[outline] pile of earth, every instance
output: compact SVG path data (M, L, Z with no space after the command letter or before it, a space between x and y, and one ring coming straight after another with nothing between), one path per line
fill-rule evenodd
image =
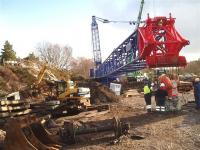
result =
M27 71L27 69L19 67L20 66L0 66L0 96L4 96L10 93L18 91L29 85L34 82L35 78Z
M92 104L96 104L110 102L117 102L119 101L119 97L110 89L107 86L93 80L86 80L82 78L81 80L77 81L76 81L79 87L88 87L90 88L91 98L91 100L90 98Z

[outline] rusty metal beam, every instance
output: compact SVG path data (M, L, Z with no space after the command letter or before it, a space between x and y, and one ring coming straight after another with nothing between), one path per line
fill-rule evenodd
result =
M59 132L62 141L66 143L75 143L76 141L76 136L87 134L98 133L103 132L107 132L109 131L115 134L115 138L117 138L124 134L128 131L130 127L129 123L121 122L117 117L113 117L115 118L111 119L95 122L89 122L81 124L77 124L77 122L69 121L64 122L64 128L60 130L60 134Z

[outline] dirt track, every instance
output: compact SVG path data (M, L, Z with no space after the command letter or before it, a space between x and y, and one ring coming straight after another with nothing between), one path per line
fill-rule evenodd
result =
M195 109L194 103L188 103L187 105L183 106L183 110L181 112L174 114L171 113L167 114L150 113L146 113L144 109L144 101L142 95L138 95L136 91L132 91L133 97L122 98L119 103L112 104L111 112L101 116L94 117L89 119L91 121L104 119L111 118L117 116L121 118L121 120L130 122L131 126L130 134L127 136L122 136L117 144L111 144L113 139L106 137L102 136L102 139L92 141L90 136L87 136L78 141L77 144L65 147L64 149L75 149L86 150L90 149L101 150L107 149L120 150L124 149L147 150L176 150L181 149L186 150L198 150L200 147L200 112ZM188 99L193 100L193 96ZM136 137L138 136L141 137L140 140Z

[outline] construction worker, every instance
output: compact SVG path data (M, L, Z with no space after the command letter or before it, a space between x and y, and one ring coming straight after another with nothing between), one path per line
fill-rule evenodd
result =
M152 96L153 94L155 96L155 94L158 89L158 82L157 81L153 81L155 82L151 83L151 88L150 88L152 92ZM155 99L156 105L157 103L156 96Z
M143 89L144 91L144 97L146 104L146 108L147 112L151 112L151 92L150 88L147 81L146 83L145 81L145 85Z
M199 78L195 78L194 87L194 94L196 105L196 109L200 109L200 79Z
M169 97L172 99L177 99L178 97L178 88L177 90L179 80L177 76L178 75L173 74L171 78L172 87L170 91L169 92Z
M172 110L179 110L181 109L181 105L178 97L178 84L179 80L177 75L175 74L174 73L171 77L171 82L172 86L169 90L168 88L168 94L169 98L168 105L167 105L169 110L171 111Z
M155 95L157 102L156 107L156 111L160 111L164 112L165 110L165 102L168 98L168 92L167 91L164 83L161 83L159 88L158 89L155 93Z
M158 85L156 81L152 83L151 84L151 90L154 94L157 90L158 88Z

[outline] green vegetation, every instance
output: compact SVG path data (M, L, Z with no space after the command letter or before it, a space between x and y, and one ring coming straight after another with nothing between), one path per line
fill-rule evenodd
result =
M12 49L12 45L7 41L5 41L4 48L3 47L1 54L2 52L1 59L1 60L5 61L9 61L16 60L16 54L14 50Z
M23 59L28 60L35 61L39 61L39 58L32 52L33 53L29 53L29 55L25 58Z

